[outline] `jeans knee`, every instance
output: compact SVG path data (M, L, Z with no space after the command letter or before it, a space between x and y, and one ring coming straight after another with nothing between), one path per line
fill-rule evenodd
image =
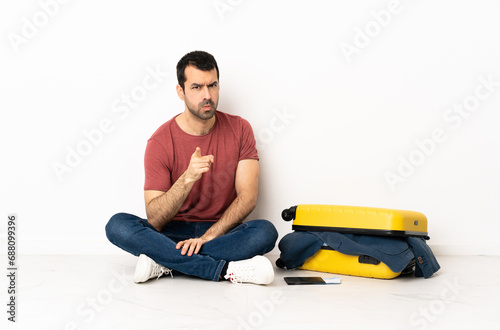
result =
M118 213L114 215L113 215L107 223L105 227L105 229L106 235L109 241L114 242L116 237L119 236L123 235L123 230L124 218L131 215L124 213Z
M267 220L263 220L267 227L268 232L271 234L272 234L273 238L277 239L278 237L278 232L274 224Z
M278 234L277 230L273 224L269 221L267 220L261 219L259 220L253 220L254 225L259 229L259 236L260 236L266 240L268 245L272 245L274 247L275 244L278 238Z

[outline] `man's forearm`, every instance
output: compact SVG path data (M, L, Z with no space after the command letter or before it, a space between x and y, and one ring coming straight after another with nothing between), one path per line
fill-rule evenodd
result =
M195 181L185 179L187 178L185 172L171 187L167 192L151 200L146 207L147 218L149 223L159 231L169 222L171 221L178 212L189 194L195 182Z
M244 219L252 212L256 205L257 201L257 196L252 194L247 195L243 194L236 198L226 210L218 221L212 225L202 237L207 240L211 240L217 237L221 236L225 234L243 222Z
M160 231L167 223L171 221L178 212L189 194L195 182L201 178L202 174L207 172L214 161L213 155L201 156L201 150L198 146L191 157L189 165L185 172L181 175L168 191L150 200L146 205L146 210L148 222Z

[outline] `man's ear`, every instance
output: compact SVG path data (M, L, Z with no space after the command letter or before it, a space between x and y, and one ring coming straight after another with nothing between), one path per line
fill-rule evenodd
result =
M184 100L184 96L185 97L183 88L178 84L177 83L176 90L178 95L181 100Z

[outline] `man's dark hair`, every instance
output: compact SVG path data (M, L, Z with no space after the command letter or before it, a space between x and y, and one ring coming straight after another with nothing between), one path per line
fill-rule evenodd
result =
M193 51L183 56L179 61L176 68L177 70L177 75L178 83L184 91L184 84L187 79L185 75L185 68L189 65L193 65L198 69L204 71L209 71L215 68L217 72L217 79L219 79L219 70L215 58L210 54L206 52L202 51Z

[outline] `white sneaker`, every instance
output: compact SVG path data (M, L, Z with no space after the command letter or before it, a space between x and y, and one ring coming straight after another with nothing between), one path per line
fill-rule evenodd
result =
M227 272L224 278L229 280L234 283L243 283L266 284L271 283L274 279L274 272L272 264L266 257L260 256L256 256L252 258L240 261L235 261L229 262Z
M144 282L154 277L158 278L165 274L170 274L173 278L172 270L165 267L157 263L153 260L147 256L143 254L141 254L138 259L135 271L134 278L134 283L139 283Z

